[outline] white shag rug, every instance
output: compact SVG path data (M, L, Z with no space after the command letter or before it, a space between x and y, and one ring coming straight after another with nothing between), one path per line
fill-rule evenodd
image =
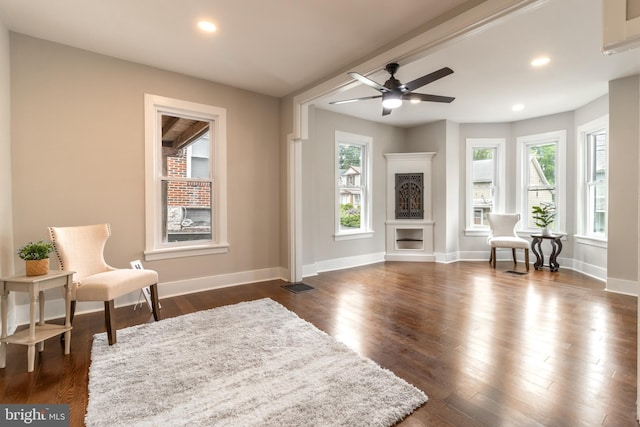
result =
M95 334L89 376L89 400L85 421L87 427L104 426L279 426L392 426L427 401L427 396L420 390L368 359L364 358L271 299L261 299L189 314L119 330L117 344L108 347L106 333Z

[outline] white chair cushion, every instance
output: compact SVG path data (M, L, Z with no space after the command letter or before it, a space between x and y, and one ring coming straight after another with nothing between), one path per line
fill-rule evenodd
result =
M150 270L124 269L117 269L108 271L85 277L80 281L76 283L76 293L75 298L79 301L108 301L121 296L151 285L158 283L158 275L156 271Z
M500 237L495 237L488 239L488 243L493 247L503 247L516 248L529 249L529 242L526 240L518 237L504 236L498 236Z

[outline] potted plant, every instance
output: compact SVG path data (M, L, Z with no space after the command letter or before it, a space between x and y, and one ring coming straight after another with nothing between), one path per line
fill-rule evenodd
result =
M543 228L542 233L545 237L551 235L549 230L549 226L554 223L554 218L556 213L554 203L543 202L538 206L533 206L532 209L533 218L537 226Z
M54 249L53 243L40 241L36 242L30 242L18 249L18 254L21 259L25 260L26 264L26 276L35 276L47 274L49 270L49 255Z

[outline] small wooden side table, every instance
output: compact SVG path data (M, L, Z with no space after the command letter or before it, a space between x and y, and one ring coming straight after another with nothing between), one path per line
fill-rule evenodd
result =
M2 312L2 330L0 338L0 368L5 368L7 343L28 345L28 372L32 372L34 368L35 354L35 345L38 344L38 352L44 351L44 340L64 333L65 347L65 354L70 354L71 329L72 329L70 316L71 294L73 271L50 270L48 274L37 276L16 276L4 278L0 278L1 303L0 308ZM28 292L30 300L30 323L29 328L18 332L10 336L7 335L7 300L10 291L19 292ZM44 290L65 286L65 325L46 324L44 320L44 306L45 302L44 295ZM39 321L36 325L36 311L39 302Z
M553 251L549 257L549 265L550 271L555 272L559 270L559 264L557 261L557 257L560 253L562 249L561 235L553 235L531 234L532 239L531 248L536 257L536 261L534 265L535 270L541 270L544 265L544 256L541 245L544 240L549 240Z

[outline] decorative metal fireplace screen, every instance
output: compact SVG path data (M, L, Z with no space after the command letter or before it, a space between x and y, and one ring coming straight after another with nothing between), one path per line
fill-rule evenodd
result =
M424 204L423 197L424 185L423 183L424 173L402 173L400 174L395 174L395 187L396 191L395 204L395 211L396 219L424 219Z

